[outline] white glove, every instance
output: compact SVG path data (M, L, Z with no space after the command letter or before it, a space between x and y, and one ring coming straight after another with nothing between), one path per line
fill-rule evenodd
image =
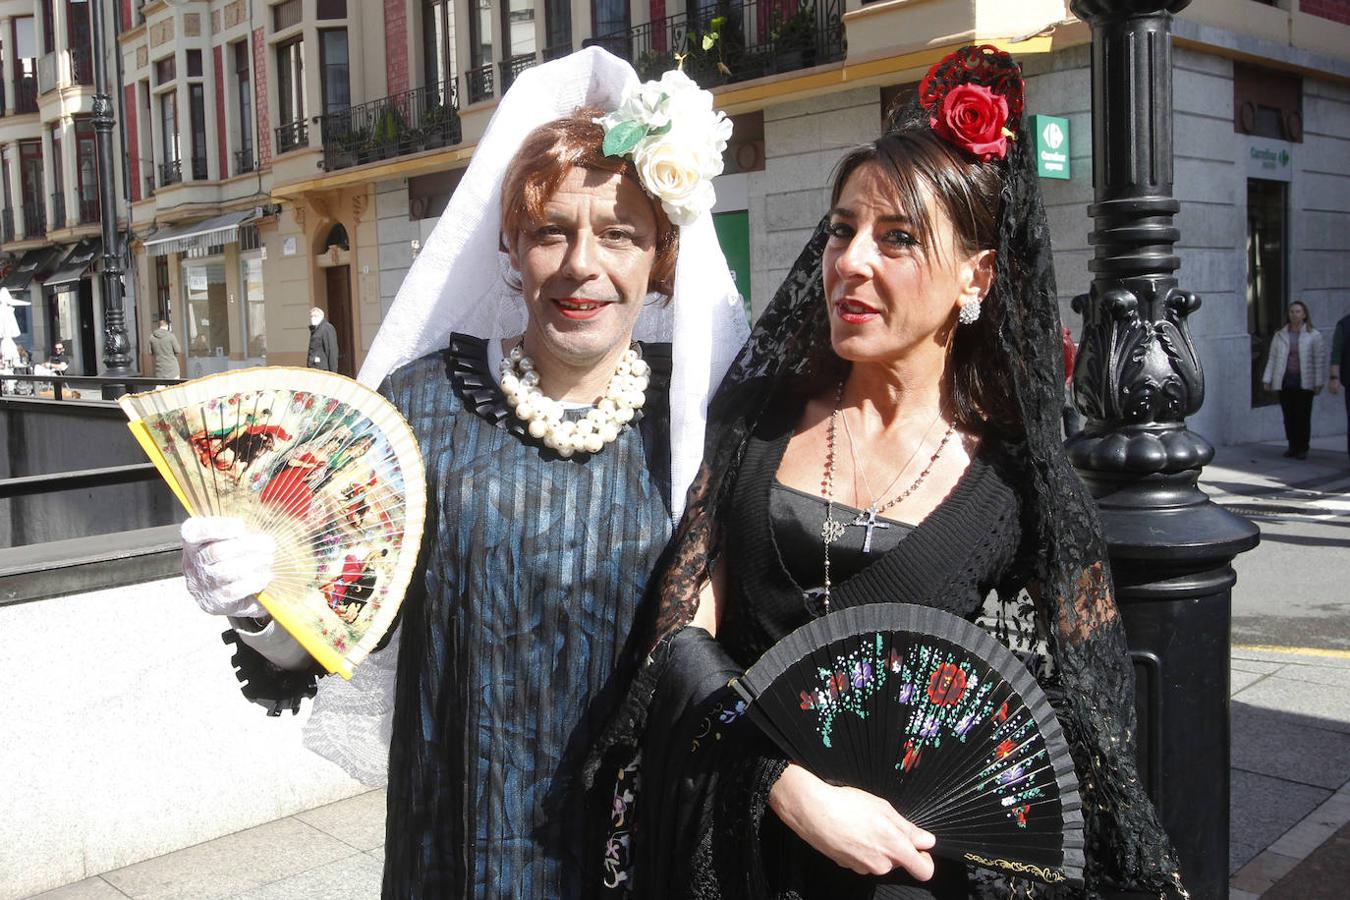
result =
M246 532L245 524L241 519L224 517L191 517L181 526L183 571L188 592L205 613L243 618L260 618L269 615L255 596L271 582L276 544L270 536Z

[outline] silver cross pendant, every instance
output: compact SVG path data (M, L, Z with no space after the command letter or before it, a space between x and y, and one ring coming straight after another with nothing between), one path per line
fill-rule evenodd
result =
M856 517L849 525L862 527L866 529L862 552L869 553L874 529L888 529L892 526L877 520L878 510L873 504Z

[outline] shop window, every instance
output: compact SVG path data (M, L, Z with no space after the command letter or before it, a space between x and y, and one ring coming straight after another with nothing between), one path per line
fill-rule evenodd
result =
M1251 351L1251 394L1253 407L1275 403L1275 394L1263 390L1261 382L1265 360L1272 337L1284 324L1286 319L1288 258L1288 184L1277 181L1250 179L1247 184L1248 233L1247 309Z
M199 372L222 369L231 352L228 300L223 256L199 259L188 259L182 263L183 284L187 322L186 337L188 358L200 360L220 360L220 364L198 367Z
M172 300L169 269L169 261L167 256L158 256L154 258L155 274L155 285L158 316L172 323Z
M242 332L246 345L245 353L248 358L259 360L265 359L267 349L266 337L263 268L263 260L261 251L254 251L243 256L240 263L241 267L240 280L244 295L243 312L244 318Z

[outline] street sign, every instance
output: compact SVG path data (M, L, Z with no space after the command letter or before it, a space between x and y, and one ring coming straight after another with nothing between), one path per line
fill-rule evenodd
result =
M1067 118L1045 115L1034 115L1030 117L1033 146L1036 156L1038 176L1045 178L1067 180L1071 179L1070 160L1070 128Z

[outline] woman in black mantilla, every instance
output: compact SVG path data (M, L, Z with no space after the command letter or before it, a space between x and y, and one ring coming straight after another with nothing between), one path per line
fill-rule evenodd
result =
M828 611L870 602L897 601L935 606L974 621L991 593L1000 600L999 636L1021 650L1051 696L1071 744L1085 802L1088 896L1114 885L1183 894L1169 842L1135 776L1131 672L1093 503L1065 460L1058 437L1064 367L1049 242L1032 161L1021 135L1022 82L1015 62L995 49L968 47L937 64L921 85L918 104L899 112L881 139L846 156L837 172L829 214L757 326L710 408L707 460L691 491L687 511L654 587L662 592L655 647L596 758L619 775L607 861L609 884L644 897L964 897L981 895L991 877L930 857L933 839L878 796L827 784L784 758L754 729L725 685L785 634Z

